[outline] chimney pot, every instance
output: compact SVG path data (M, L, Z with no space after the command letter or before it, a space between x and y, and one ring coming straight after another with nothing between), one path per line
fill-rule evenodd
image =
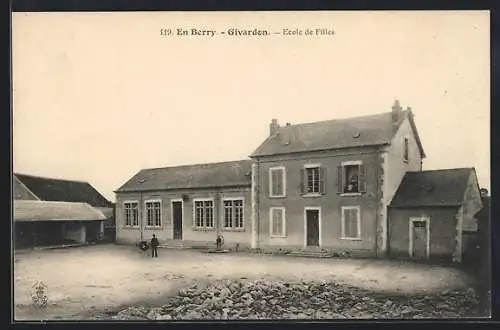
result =
M276 134L278 131L279 127L280 127L277 119L273 119L271 120L270 129L270 134L271 136Z
M400 113L402 110L402 108L400 104L399 100L395 100L395 101L392 107L392 118L393 124L395 124L397 123L399 119Z

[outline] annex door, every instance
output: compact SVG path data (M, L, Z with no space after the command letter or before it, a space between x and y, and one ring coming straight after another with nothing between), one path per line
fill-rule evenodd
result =
M174 201L176 202L172 202L172 206L173 228L173 239L182 239L182 224L183 220L182 218L183 214L182 209L182 202L178 201Z
M310 210L306 210L306 245L309 246L319 246L319 210L314 210L308 209Z
M427 252L428 246L428 222L424 220L411 220L412 244L412 257L418 259L422 259L427 258L428 250Z

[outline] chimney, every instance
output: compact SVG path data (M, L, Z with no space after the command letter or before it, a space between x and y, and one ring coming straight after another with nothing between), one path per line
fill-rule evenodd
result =
M275 135L277 133L280 126L279 127L278 120L276 119L272 119L270 126L270 136Z
M395 101L392 107L392 120L393 124L397 124L397 123L399 119L400 114L402 110L402 108L400 105L399 100L395 100Z

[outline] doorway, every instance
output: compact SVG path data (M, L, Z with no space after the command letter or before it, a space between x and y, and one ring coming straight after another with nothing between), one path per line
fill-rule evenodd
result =
M172 207L173 231L173 239L180 240L182 240L182 234L183 212L183 202L181 201L172 201L171 203Z
M320 247L320 208L305 208L305 242L307 247Z
M417 259L425 259L429 257L429 245L430 241L429 232L429 218L410 218L409 239L409 253L410 257Z

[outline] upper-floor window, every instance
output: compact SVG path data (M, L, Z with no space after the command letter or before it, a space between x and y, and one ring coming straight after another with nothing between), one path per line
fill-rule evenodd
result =
M302 169L302 194L325 194L326 169L318 165L306 165L304 169Z
M405 137L404 140L404 144L403 149L404 147L403 156L403 160L404 162L408 162L409 160L409 141L408 137Z
M339 193L353 194L365 192L364 167L361 161L349 161L341 164L338 169L338 183Z
M275 167L269 169L269 189L270 197L284 197L286 194L286 182L285 167Z
M138 209L138 202L124 202L124 210L125 226L130 227L135 227L139 226Z
M223 200L224 212L224 228L226 229L235 228L240 229L244 228L243 207L243 199L234 199L230 200Z
M194 226L197 228L214 228L214 224L213 211L214 205L213 200L194 200Z
M161 202L159 201L147 201L145 202L146 214L146 225L149 227L161 227Z

